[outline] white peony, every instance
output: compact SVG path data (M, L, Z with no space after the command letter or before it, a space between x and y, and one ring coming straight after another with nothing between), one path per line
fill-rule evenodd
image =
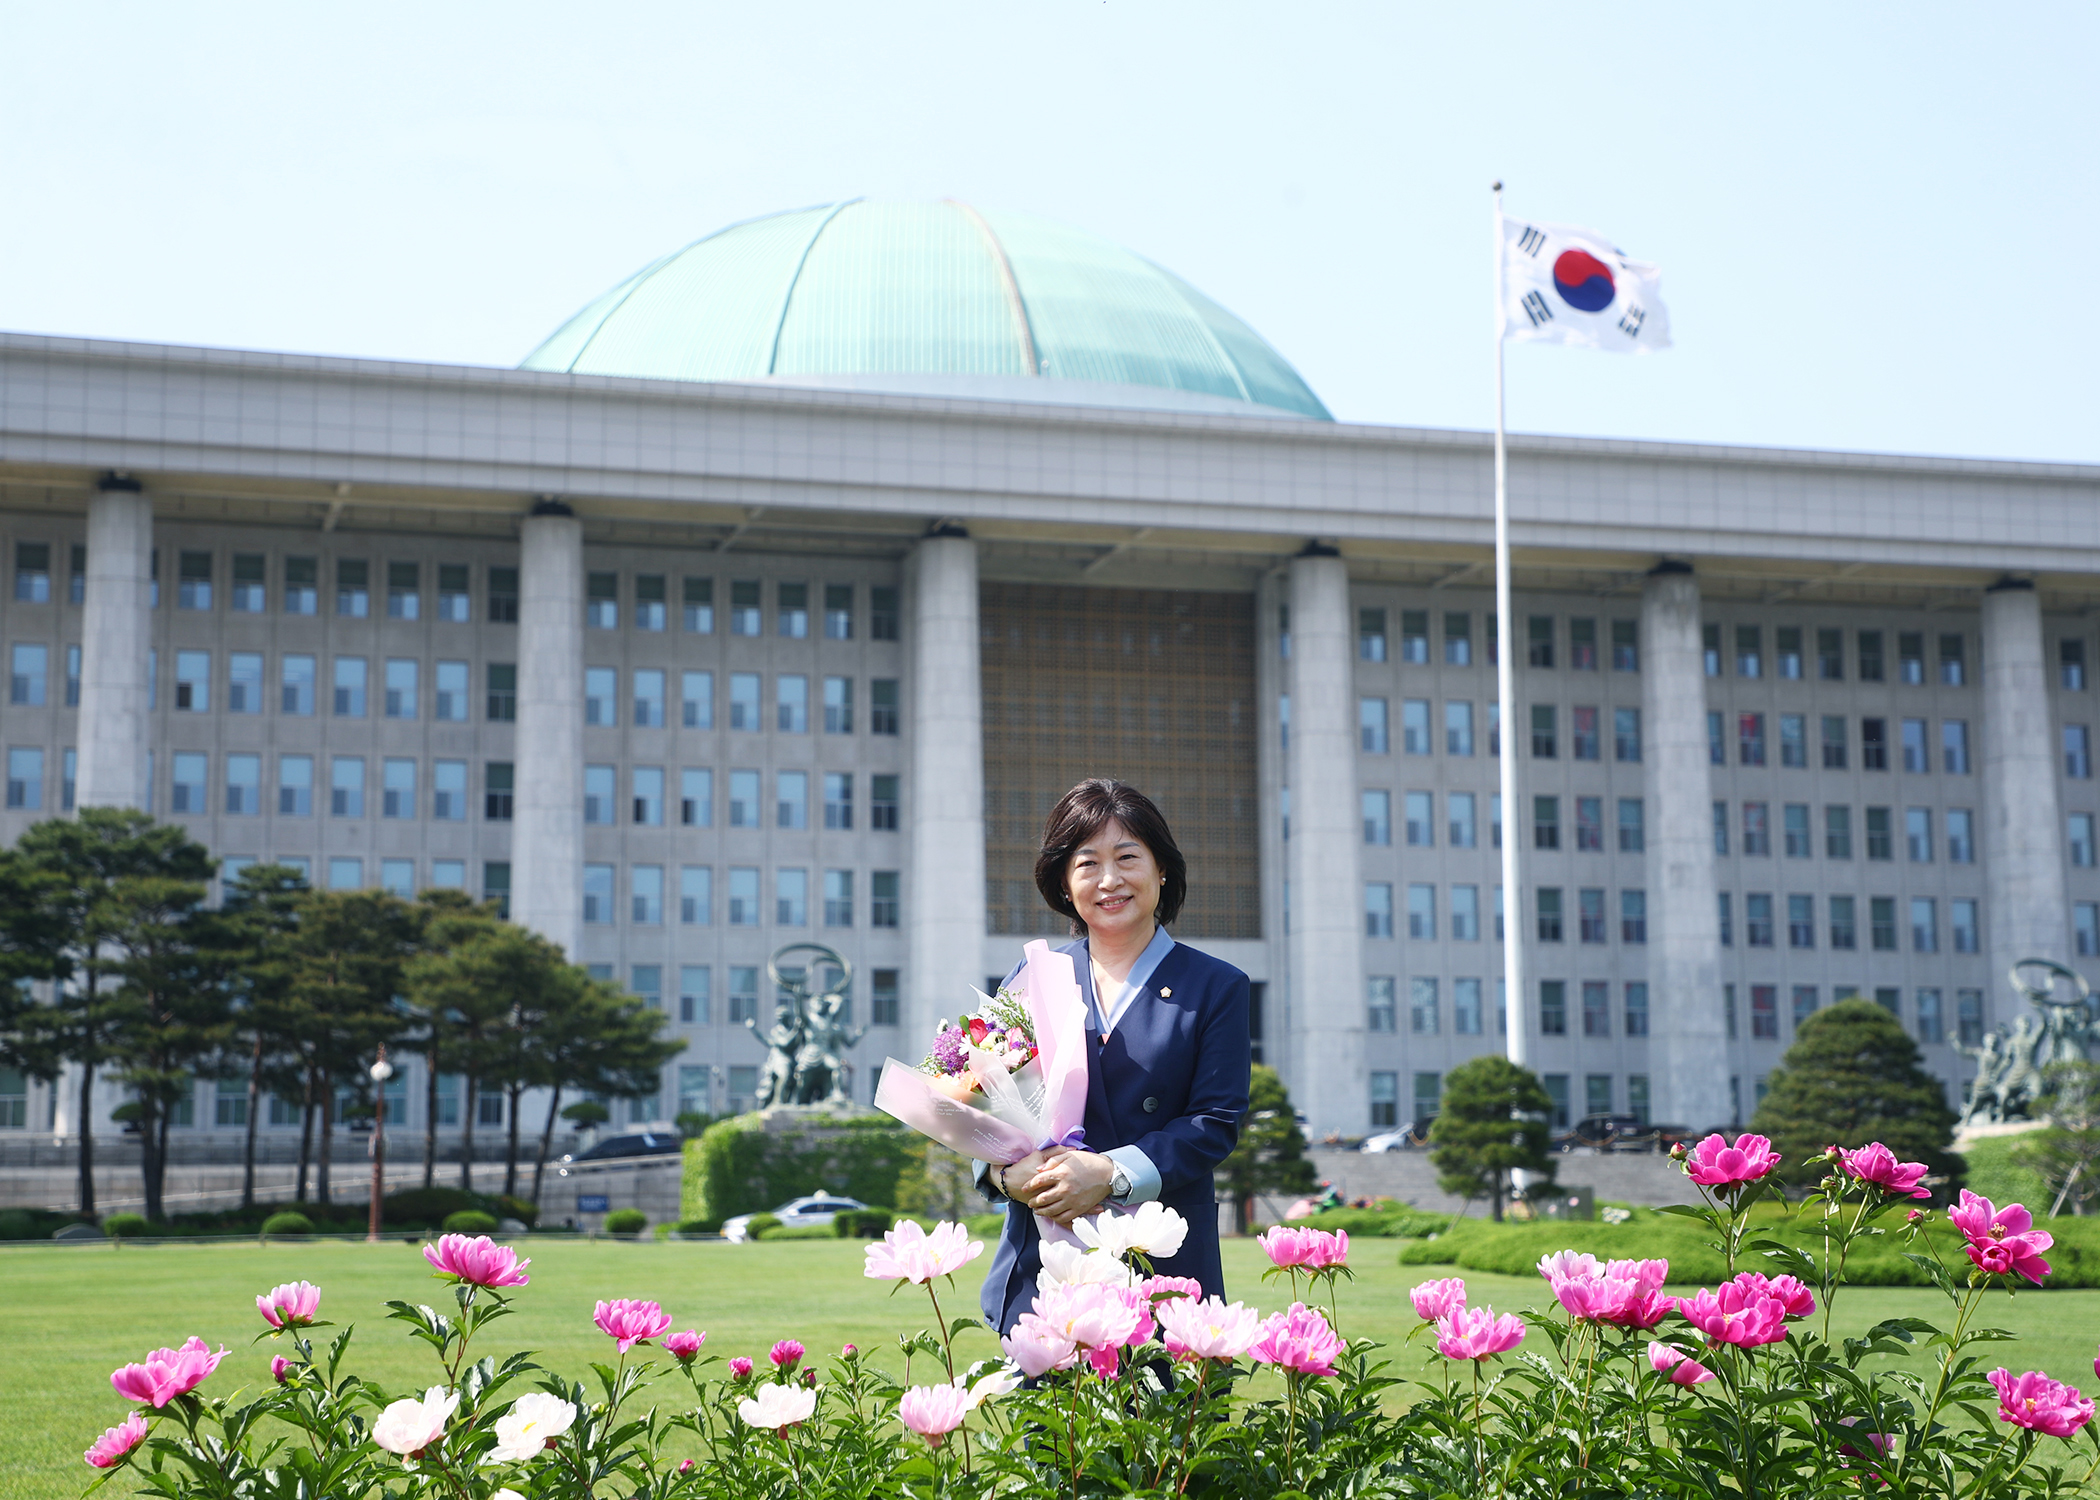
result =
M986 1401L1010 1393L1021 1385L1023 1376L1015 1365L1006 1363L977 1378L973 1384L968 1373L956 1376L953 1384L966 1392L966 1411L974 1411Z
M1154 1259L1170 1257L1179 1251L1187 1236L1188 1224L1178 1212L1157 1201L1148 1201L1129 1215L1107 1210L1074 1222L1073 1231L1092 1249L1118 1257L1130 1251L1139 1251Z
M749 1426L760 1429L781 1430L808 1420L813 1415L817 1400L817 1389L776 1384L759 1386L755 1397L742 1400L738 1406L738 1416Z
M518 1398L507 1414L497 1420L495 1429L498 1441L486 1460L493 1463L523 1462L544 1451L547 1446L570 1429L578 1412L574 1404L546 1392L534 1392Z
M407 1458L437 1444L442 1437L445 1426L458 1406L460 1396L441 1387L430 1387L422 1401L407 1397L388 1405L374 1422L371 1434L375 1443L385 1450Z
M1114 1255L1098 1251L1087 1251L1078 1246L1044 1240L1040 1243L1041 1267L1038 1276L1038 1291L1047 1291L1056 1286L1097 1283L1119 1286L1135 1286L1137 1277Z

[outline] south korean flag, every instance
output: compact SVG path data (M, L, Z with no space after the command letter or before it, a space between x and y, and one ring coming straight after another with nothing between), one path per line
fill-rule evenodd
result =
M1558 343L1618 352L1646 353L1670 348L1668 312L1661 298L1659 267L1627 258L1605 238L1582 228L1503 218L1502 227L1499 322L1500 336L1512 340Z

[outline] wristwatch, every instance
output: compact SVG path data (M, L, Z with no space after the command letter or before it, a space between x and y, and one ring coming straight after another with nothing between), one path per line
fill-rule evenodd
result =
M1115 1162L1108 1197L1109 1201L1119 1204L1126 1203L1133 1186L1130 1176L1124 1166L1119 1162Z

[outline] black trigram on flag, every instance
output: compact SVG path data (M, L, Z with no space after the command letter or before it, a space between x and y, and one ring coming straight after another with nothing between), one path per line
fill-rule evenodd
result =
M1522 300L1522 306L1533 328L1542 326L1552 320L1554 315L1550 306L1539 291L1534 290L1527 293Z
M1629 304L1617 324L1618 328L1630 338L1638 338L1647 315L1646 310L1636 304Z
M1547 240L1544 234L1535 226L1526 226L1516 246L1520 252L1535 259Z

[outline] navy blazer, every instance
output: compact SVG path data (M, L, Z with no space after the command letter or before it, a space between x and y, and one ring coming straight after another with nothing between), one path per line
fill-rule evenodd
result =
M1084 1149L1096 1152L1134 1145L1150 1159L1162 1178L1159 1200L1188 1220L1188 1234L1180 1253L1155 1262L1156 1273L1195 1278L1208 1295L1224 1295L1213 1173L1234 1148L1250 1098L1249 976L1220 960L1177 941L1103 1043L1097 1026L1088 947L1084 939L1057 950L1071 956L1087 1002L1088 1081ZM1040 1238L1032 1212L1010 1201L1004 1231L990 1266L980 1300L984 1317L1003 1335L1036 1297Z

